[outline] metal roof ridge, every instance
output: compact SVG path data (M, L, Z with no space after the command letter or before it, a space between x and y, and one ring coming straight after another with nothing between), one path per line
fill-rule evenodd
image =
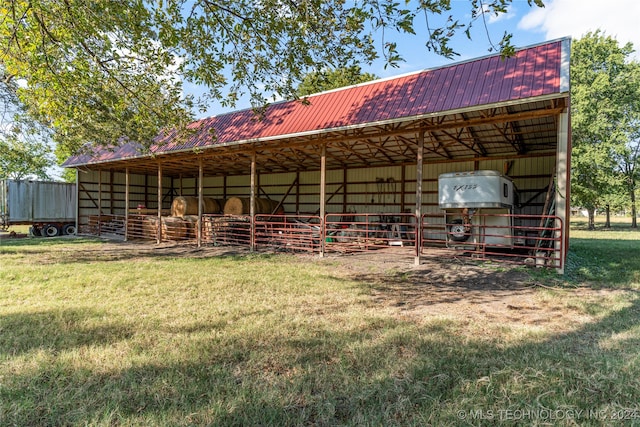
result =
M457 66L465 64L484 60L502 55L499 53L492 53L483 56L470 58L452 63L422 69L369 81L315 93L308 95L299 99L287 100L282 100L266 104L267 107L288 103L301 102L302 99L309 98L342 91L350 90L354 88L366 86L404 78L424 73ZM566 42L571 40L570 35L540 42L529 45L519 47L515 49L516 53L526 50L558 42ZM194 120L191 124L211 119L220 118L225 116L232 115L255 109L254 107L248 107L237 110L233 110L222 114L209 116Z

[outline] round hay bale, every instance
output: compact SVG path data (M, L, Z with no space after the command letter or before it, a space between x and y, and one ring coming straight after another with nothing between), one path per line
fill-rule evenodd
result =
M250 215L250 198L246 197L231 197L226 202L224 206L224 215ZM278 202L274 200L263 198L255 198L255 214L272 214L274 210L277 206ZM277 213L283 213L283 209L279 209Z
M223 211L225 215L245 215L250 213L250 198L244 197L231 197L225 203Z
M187 225L184 220L178 217L162 217L162 238L169 240L182 240L187 238L188 234L188 230Z
M192 196L179 196L173 200L171 208L171 216L176 217L184 217L190 215L198 215L198 197ZM202 214L213 214L221 212L221 206L216 199L209 197L203 197L202 210Z
M216 214L221 212L221 206L217 200L213 198L209 197L203 197L203 204L202 213L205 214ZM197 210L195 214L197 215Z
M182 217L186 215L193 215L195 209L195 214L197 214L197 198L192 196L180 196L175 198L172 202L171 211L171 216L176 217Z
M282 207L278 207L279 201L264 198L256 199L256 214L281 214L285 212ZM277 207L279 210L275 211Z

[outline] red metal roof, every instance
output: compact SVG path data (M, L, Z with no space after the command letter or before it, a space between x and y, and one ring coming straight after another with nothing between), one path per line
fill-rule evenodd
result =
M514 101L565 92L569 90L562 81L568 71L563 61L563 39L519 50L513 57L503 58L498 55L489 56L452 65L389 79L385 79L309 96L307 106L298 100L271 104L260 119L249 109L207 118L193 122L189 127L198 130L187 139L172 139L172 133L158 137L155 145L151 147L151 153L160 153L261 139L269 139L309 132L317 132L390 120L399 120L429 114L491 104ZM80 155L69 158L63 166L71 167L85 164L107 162L142 155L136 144L128 144L111 151L104 150L94 155Z

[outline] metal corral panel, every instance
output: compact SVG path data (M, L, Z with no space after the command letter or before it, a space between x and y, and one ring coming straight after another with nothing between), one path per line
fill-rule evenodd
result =
M496 171L484 171L474 171L442 174L439 178L439 204L441 208L488 208L513 207L513 185L512 180Z
M76 197L75 184L49 182L8 180L3 183L6 187L6 203L9 222L36 222L59 221L75 221Z

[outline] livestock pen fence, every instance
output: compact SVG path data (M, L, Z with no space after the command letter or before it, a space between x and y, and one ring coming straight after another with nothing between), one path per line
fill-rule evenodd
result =
M80 234L123 240L144 240L160 242L168 241L217 246L238 245L256 250L316 253L350 253L385 252L392 256L396 254L423 256L457 256L464 255L479 259L490 259L509 263L542 265L563 268L562 247L565 243L562 219L555 215L488 214L476 214L472 223L464 224L443 213L425 213L419 217L406 213L369 214L357 213L329 213L323 218L317 215L260 214L252 216L238 215L204 214L199 227L198 216L171 217L147 214L123 215L91 215L81 219Z

